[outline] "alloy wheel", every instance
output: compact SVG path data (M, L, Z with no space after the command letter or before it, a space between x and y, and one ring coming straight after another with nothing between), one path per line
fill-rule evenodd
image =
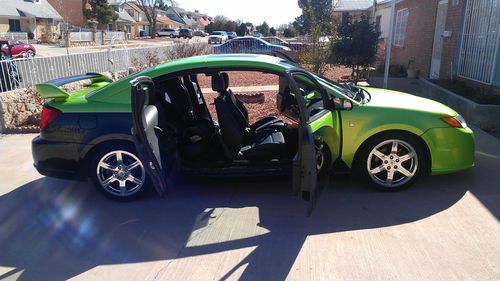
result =
M371 179L381 186L389 188L393 187L394 188L403 185L411 180L416 174L418 166L418 156L416 150L411 145L404 141L396 139L390 139L380 143L373 148L368 156L366 165L368 173Z
M137 156L127 151L122 150L118 150L107 153L99 160L96 171L99 182L102 188L106 191L116 196L127 197L136 193L143 187L146 177L145 168Z

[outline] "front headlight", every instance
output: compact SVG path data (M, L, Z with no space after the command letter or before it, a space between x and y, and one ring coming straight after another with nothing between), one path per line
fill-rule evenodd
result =
M454 117L447 117L441 118L442 121L455 128L467 128L467 124L465 120L461 115L458 115Z

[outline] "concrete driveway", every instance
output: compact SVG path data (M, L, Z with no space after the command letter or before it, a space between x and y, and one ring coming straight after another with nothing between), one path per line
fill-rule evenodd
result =
M271 182L257 181L188 184L177 187L167 200L158 199L153 191L140 201L131 203L115 203L104 198L88 184L40 177L31 166L30 141L33 135L0 136L0 279L39 280L60 280L73 278L83 280L372 280L500 280L500 228L498 220L500 213L500 141L476 129L477 139L477 167L463 173L422 179L412 189L398 193L379 193L347 177L333 177L330 188L324 191L316 210L310 218L305 216L305 204L291 194L288 182L278 181Z

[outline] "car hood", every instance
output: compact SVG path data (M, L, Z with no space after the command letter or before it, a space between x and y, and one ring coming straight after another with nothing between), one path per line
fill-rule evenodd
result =
M224 36L222 35L210 35L209 38L221 38Z
M415 111L419 111L440 114L447 116L456 116L458 113L449 107L443 104L430 99L420 97L410 94L402 92L370 87L362 87L365 89L371 94L372 98L369 102L363 105L364 106L372 107L393 108L403 109Z

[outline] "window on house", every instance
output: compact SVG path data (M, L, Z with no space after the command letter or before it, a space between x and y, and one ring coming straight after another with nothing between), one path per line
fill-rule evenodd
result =
M405 38L407 25L408 21L409 11L406 7L405 9L399 10L397 11L396 15L396 19L394 29L394 41L393 45L403 47L405 43Z
M10 19L9 20L9 31L12 32L19 32L21 31L20 20Z

